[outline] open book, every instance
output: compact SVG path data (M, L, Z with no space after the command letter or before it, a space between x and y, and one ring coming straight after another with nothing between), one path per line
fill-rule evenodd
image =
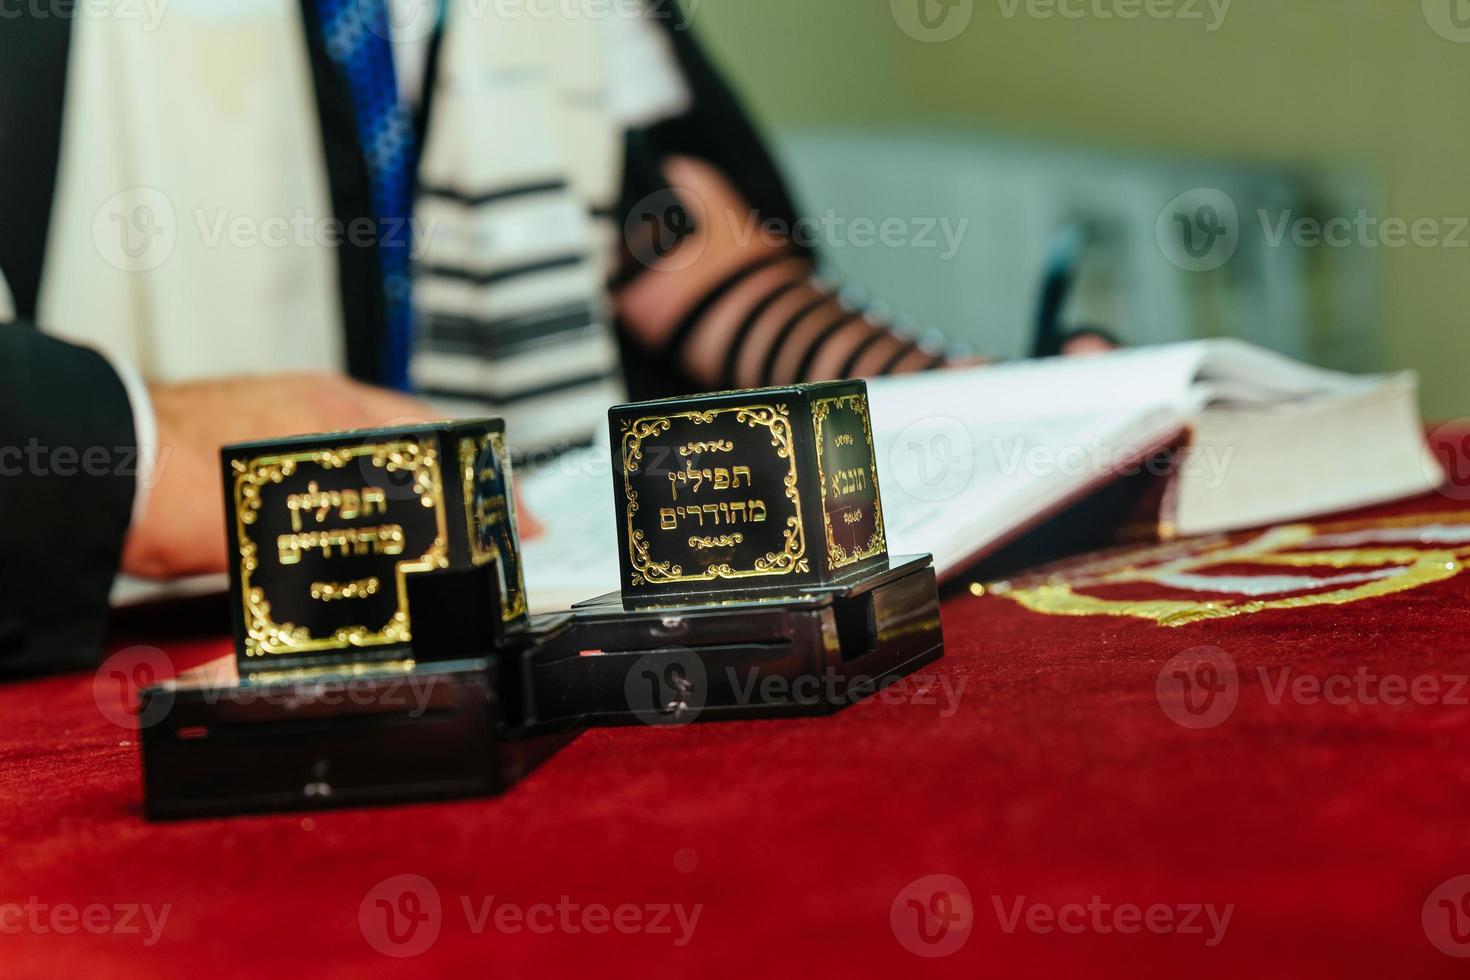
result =
M1313 368L1241 342L1214 340L1139 349L1088 358L1053 359L870 381L870 404L890 554L932 553L941 581L961 574L969 565L1108 484L1158 465L1160 451L1173 446L1154 520L1160 535L1209 533L1302 518L1417 494L1437 487L1444 477L1425 445L1413 374L1359 378ZM547 533L524 546L528 593L535 610L553 610L618 589L619 569L610 453L604 445L566 455L535 473L521 474L526 505L543 517Z

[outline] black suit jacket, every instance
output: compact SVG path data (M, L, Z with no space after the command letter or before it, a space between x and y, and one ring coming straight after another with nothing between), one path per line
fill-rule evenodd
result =
M126 391L111 367L97 353L43 336L27 322L0 325L0 677L87 666L95 662L105 626L108 596L130 515L137 480L134 426ZM34 315L57 164L70 18L43 16L8 20L0 34L0 266L20 317Z

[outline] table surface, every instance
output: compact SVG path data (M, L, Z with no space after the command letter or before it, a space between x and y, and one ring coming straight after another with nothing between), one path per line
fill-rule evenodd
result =
M1444 494L1284 530L1134 554L1107 567L1077 563L978 597L962 592L945 601L946 657L893 690L825 719L589 731L504 797L459 802L160 824L142 819L138 737L106 670L0 687L5 790L0 796L0 945L4 976L430 975L458 970L493 976L1002 975L1147 976L1465 976L1470 946L1470 656L1470 489L1462 479ZM228 652L224 638L164 634L116 638L117 651L148 643L181 670Z

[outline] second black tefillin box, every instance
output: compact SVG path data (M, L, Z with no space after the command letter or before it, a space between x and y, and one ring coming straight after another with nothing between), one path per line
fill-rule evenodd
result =
M528 613L504 429L500 420L484 419L304 436L222 449L236 669L157 686L142 693L145 802L151 817L173 817L421 799L500 791L576 734L575 717L534 725L521 698L525 665L569 629L568 616L532 618Z
M654 723L829 713L943 655L937 591L930 556L889 557L866 384L848 381L721 393L614 407L609 414L621 578L621 591L574 606L573 650L538 662L533 709L547 716L582 715L592 724Z

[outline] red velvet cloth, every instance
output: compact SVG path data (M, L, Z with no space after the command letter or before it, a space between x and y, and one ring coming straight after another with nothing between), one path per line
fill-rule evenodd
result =
M1281 668L1320 679L1359 671L1444 680L1470 674L1470 572L1420 587L1343 605L1274 610L1168 628L1134 617L1040 615L1006 596L951 596L943 611L948 653L921 681L936 697L869 701L828 719L588 732L505 797L449 803L163 824L142 820L137 735L108 719L90 676L62 677L0 687L5 783L0 798L0 972L7 976L309 975L670 976L848 975L1309 977L1464 976L1469 965L1433 945L1434 916L1470 912L1451 879L1470 871L1470 707L1443 703L1388 705L1353 696L1344 704L1268 696ZM1175 931L1103 932L1090 921L1077 933L1003 928L1019 900L1055 909L1095 901L1112 906L1234 906L1222 938ZM1239 670L1238 706L1224 723L1197 731L1172 722L1156 693L1169 658L1205 644L1224 650ZM395 875L422 875L441 902L436 939L419 956L385 956L381 897L403 913L430 907L404 900ZM581 913L630 905L649 920L664 903L701 908L688 943L671 917L672 933L585 932ZM129 904L169 910L156 943L141 911L126 930L58 932L52 912L99 904L116 924ZM909 884L928 875L954 875L970 894L931 907L954 918L936 946L915 938L918 919L906 898L929 902L935 888ZM549 934L495 928L494 908L576 906ZM1445 511L1447 523L1470 524L1468 495L1440 495L1369 512L1372 516ZM179 669L227 652L225 639L159 643ZM909 947L935 952L969 933L952 955L921 959ZM474 931L487 898L492 919Z

